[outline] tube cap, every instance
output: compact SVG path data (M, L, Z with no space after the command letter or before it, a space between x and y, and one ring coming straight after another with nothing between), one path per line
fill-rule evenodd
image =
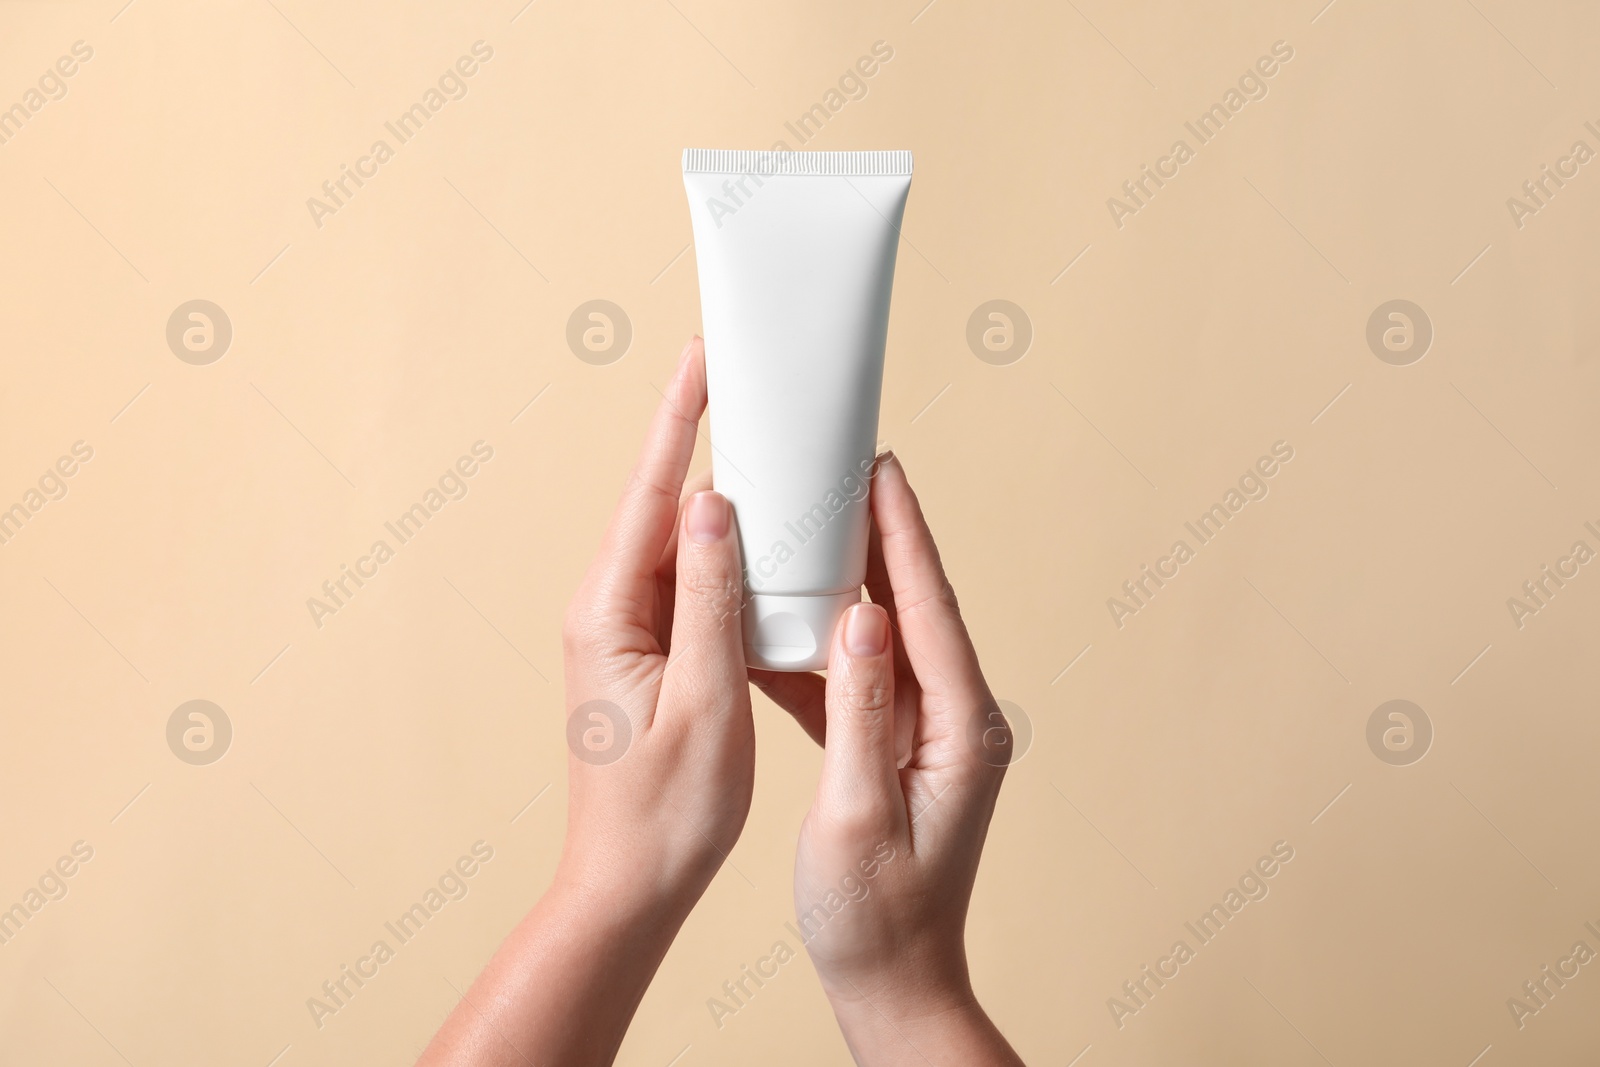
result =
M752 595L742 611L747 665L761 669L790 672L812 671L825 668L834 631L841 617L850 606L862 600L858 589L846 593L818 595Z

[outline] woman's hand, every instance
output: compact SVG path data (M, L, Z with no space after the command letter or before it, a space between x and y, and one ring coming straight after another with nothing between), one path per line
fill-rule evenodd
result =
M686 346L603 542L567 614L564 635L570 808L564 849L552 887L500 948L421 1058L424 1065L609 1064L666 949L741 833L752 800L754 735L738 614L743 589L736 533L728 501L713 492L696 493L680 508L680 496L706 399L703 344L697 337Z
M679 503L706 398L703 343L696 337L687 345L596 558L567 610L564 634L569 760L569 816L559 879L605 898L624 895L637 906L650 906L686 916L734 845L748 815L753 785L755 740L738 613L744 588L732 510L725 498L707 489Z
M751 671L751 678L825 748L819 789L799 836L794 887L799 929L852 1051L861 1064L1021 1064L979 1006L970 986L964 943L965 918L986 833L1003 778L1008 739L1006 723L986 684L927 524L897 458L886 454L879 461L870 497L875 530L866 583L872 602L850 608L833 637L827 681L816 675Z

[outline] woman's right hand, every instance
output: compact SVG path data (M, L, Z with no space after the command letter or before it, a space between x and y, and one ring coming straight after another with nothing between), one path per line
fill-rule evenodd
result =
M837 628L830 652L828 676L751 671L752 680L825 747L817 795L799 834L794 887L799 929L854 1056L862 1064L1018 1064L1022 1062L982 1011L969 985L963 929L973 884L1009 754L1009 729L987 685L926 522L897 457L887 453L879 459L870 496L874 529L866 583L872 602L851 607Z

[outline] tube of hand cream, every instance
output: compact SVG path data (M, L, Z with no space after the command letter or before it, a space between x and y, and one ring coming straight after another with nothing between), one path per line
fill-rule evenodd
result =
M688 150L682 159L698 265L708 378L714 485L731 503L737 520L747 595L741 612L747 664L768 670L807 671L825 667L835 626L847 608L858 601L866 567L869 524L867 498L874 460L890 297L901 221L913 170L907 151L824 152Z

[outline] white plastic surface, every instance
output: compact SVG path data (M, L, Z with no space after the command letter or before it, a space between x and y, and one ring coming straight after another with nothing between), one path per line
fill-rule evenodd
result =
M743 619L747 665L773 671L811 671L825 668L834 632L845 610L862 599L859 589L847 593L816 596L789 596L757 595L750 597L743 610Z
M748 662L776 670L811 670L823 665L837 615L859 598L866 562L869 515L867 499L874 457L893 270L912 169L909 152L782 153L688 150L683 160L699 273L708 380L714 488L730 500L737 519L747 590L754 596L744 613Z

